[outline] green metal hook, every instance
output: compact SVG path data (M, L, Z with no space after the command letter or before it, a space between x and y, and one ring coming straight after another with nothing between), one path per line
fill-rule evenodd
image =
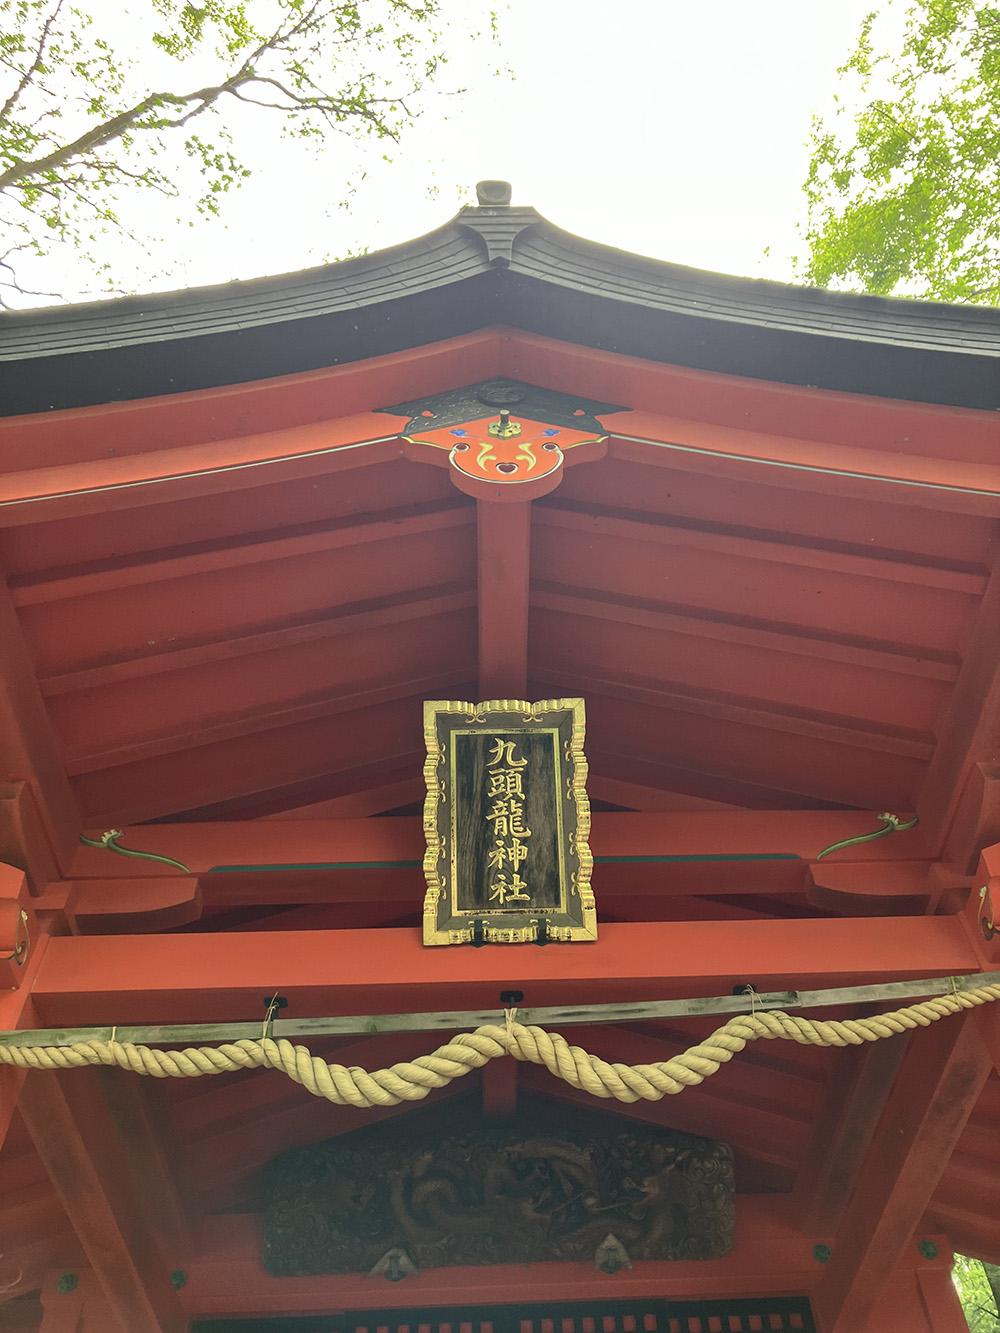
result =
M183 863L172 858L156 854L124 848L115 841L123 835L121 830L113 829L107 831L97 840L89 838L82 834L80 836L81 843L94 848L108 850L127 857L152 861L165 864L176 868L187 874L191 873L190 868Z
M879 830L838 841L822 850L814 859L818 861L836 851L852 846L870 842L894 832L904 832L914 827L918 822L918 816L904 823L897 816L887 813L882 813L876 817L882 821L884 826Z

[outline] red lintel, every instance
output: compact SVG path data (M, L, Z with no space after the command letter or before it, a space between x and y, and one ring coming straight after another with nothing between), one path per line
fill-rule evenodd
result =
M201 1257L191 1264L181 1298L192 1317L231 1314L325 1313L337 1309L504 1303L515 1297L523 1301L570 1300L606 1297L612 1288L616 1299L672 1296L693 1299L718 1295L768 1295L779 1289L805 1291L821 1272L812 1257L812 1243L789 1222L784 1200L743 1195L733 1251L723 1259L714 1261L648 1261L611 1279L588 1263L537 1263L529 1267L501 1265L430 1270L396 1284L359 1274L296 1278L268 1276L260 1263L261 1239L259 1218L247 1215L210 1218L206 1224L206 1244Z
M762 991L966 973L977 970L977 958L962 921L952 917L828 919L603 924L597 942L583 946L504 946L426 948L417 929L261 932L121 937L56 937L50 941L32 992L39 1015L45 1025L221 1021L258 1017L264 991L278 989L290 999L290 1017L500 1007L499 993L514 986L525 991L525 1005L635 1000L726 992L737 982L750 980Z

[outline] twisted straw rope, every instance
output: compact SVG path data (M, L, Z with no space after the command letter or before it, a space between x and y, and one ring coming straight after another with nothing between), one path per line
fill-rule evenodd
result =
M610 1064L569 1043L559 1034L512 1022L506 1027L490 1025L459 1035L430 1054L374 1072L329 1063L284 1039L243 1040L221 1046L164 1051L130 1043L91 1041L63 1047L0 1047L0 1063L27 1069L59 1070L90 1065L115 1066L153 1077L194 1077L264 1067L280 1070L313 1094L337 1104L366 1108L420 1100L430 1092L505 1054L546 1067L552 1074L595 1096L629 1103L642 1099L653 1101L703 1082L756 1038L789 1040L819 1046L859 1045L886 1038L1000 998L1000 983L937 997L894 1012L861 1019L816 1021L778 1011L736 1016L697 1045L668 1061L638 1065Z

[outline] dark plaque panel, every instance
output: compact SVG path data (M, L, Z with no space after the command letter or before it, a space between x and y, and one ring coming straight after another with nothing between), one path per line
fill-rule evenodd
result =
M520 902L534 911L562 908L566 897L560 856L561 790L557 729L532 734L515 731L478 732L455 729L450 732L450 768L453 786L452 813L454 906L457 912L482 914Z
M427 802L424 821L428 847L424 868L428 886L424 912L424 943L432 944L596 939L596 915L590 882L589 809L585 791L586 763L583 753L584 715L582 700L569 699L530 704L523 701L494 701L487 703L432 702L425 704Z
M388 1135L383 1127L286 1153L271 1163L265 1184L264 1265L276 1277L353 1272L405 1272L443 1266L578 1261L618 1267L643 1259L708 1259L722 1256L731 1248L734 1223L734 1182L731 1150L726 1144L646 1126L609 1127L605 1118L595 1130L561 1115L502 1124L486 1121L465 1130L416 1136Z

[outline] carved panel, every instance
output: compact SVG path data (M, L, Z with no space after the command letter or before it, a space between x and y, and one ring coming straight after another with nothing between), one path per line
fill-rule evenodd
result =
M561 1260L593 1262L612 1239L624 1260L717 1258L727 1253L732 1243L734 1204L732 1153L727 1145L675 1132L628 1126L599 1115L596 1131L561 1114L557 1118L519 1117L512 1123L482 1122L471 1128L403 1137L396 1127L383 1126L286 1153L273 1162L267 1176L263 1261L275 1276L388 1271L396 1254L395 1277L415 1268Z

